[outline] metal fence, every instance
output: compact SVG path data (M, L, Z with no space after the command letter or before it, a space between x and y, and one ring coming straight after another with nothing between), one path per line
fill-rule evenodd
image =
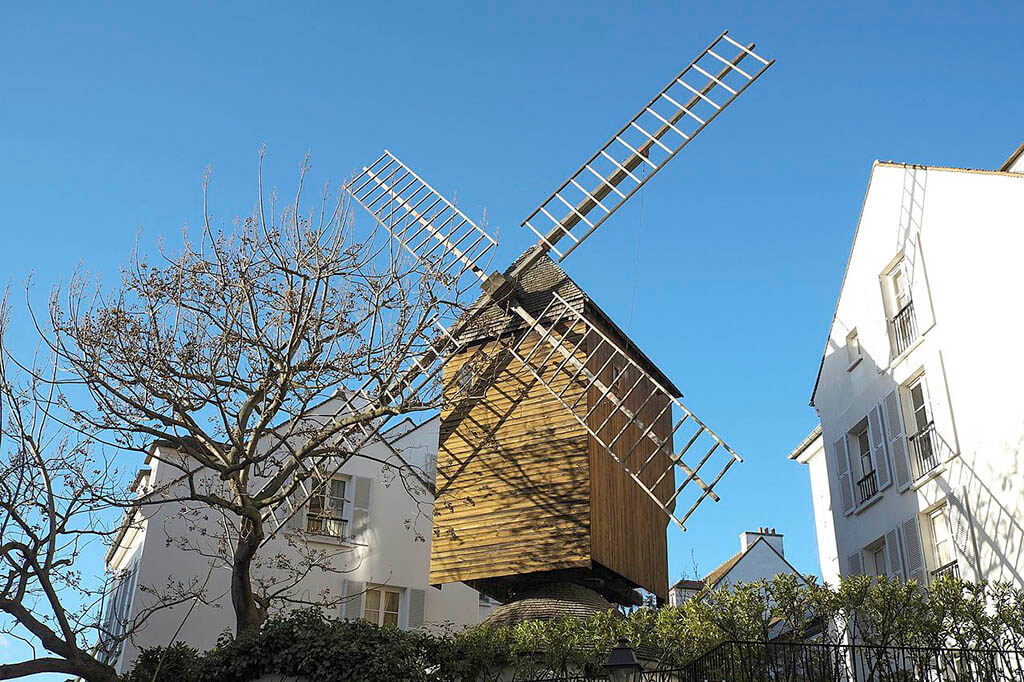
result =
M678 682L975 682L1018 682L1024 679L1024 650L991 650L827 644L802 642L733 642L724 642L675 673Z

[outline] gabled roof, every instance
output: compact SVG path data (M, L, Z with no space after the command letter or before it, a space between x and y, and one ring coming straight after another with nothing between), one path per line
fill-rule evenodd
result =
M586 311L600 320L606 328L613 330L635 359L660 383L677 398L683 394L645 353L638 347L556 262L543 253L514 281L514 293L520 304L535 318L541 315L557 293L577 313L582 314ZM492 303L486 303L483 293L469 309L474 310L483 304L483 310L468 330L461 335L459 340L465 343L472 343L494 338L520 330L526 325L522 319ZM504 272L507 277L529 256L539 247L535 245L524 251ZM548 315L557 315L562 308L553 306Z
M860 229L866 203L870 192L875 170L877 166L896 168L911 168L935 171L989 175L1017 178L1024 178L1024 173L1006 171L1024 152L1024 143L999 170L992 170L913 164L903 162L887 161L875 161L872 166L867 188L864 195L856 229L848 256L842 280L837 297L833 315L827 330L825 341L809 404L814 407L814 398L820 381L829 340L838 312L839 303L849 270L850 265Z
M695 589L694 584L710 589L714 589L746 555L762 542L783 561L786 566L796 575L803 578L799 571L762 535L744 550L736 553L705 576L702 581L682 580L676 582L672 588Z

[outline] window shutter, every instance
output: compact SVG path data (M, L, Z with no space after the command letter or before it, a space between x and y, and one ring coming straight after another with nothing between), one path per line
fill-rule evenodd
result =
M886 554L889 567L889 576L903 580L904 576L897 528L894 528L885 535Z
M848 560L849 576L860 575L864 573L862 556L860 551L857 552L849 556Z
M408 589L409 598L408 615L407 623L410 630L417 629L423 626L425 618L425 590L419 589Z
M903 538L903 546L905 551L906 575L906 580L915 580L922 586L926 585L924 569L925 571L921 538L916 514L902 524Z
M365 543L368 539L370 500L372 479L358 476L354 478L353 512L352 521L352 536L357 540Z
M879 491L889 486L891 482L884 438L882 428L882 406L878 405L871 410L868 415L868 435L877 478L877 486Z
M973 572L975 565L974 545L971 528L972 522L969 508L966 503L962 490L952 489L947 494L947 500L952 539L961 569L966 567Z
M362 617L364 593L364 586L362 582L349 580L345 580L343 586L345 599L342 605L342 618L349 620L357 620Z
M920 233L916 238L911 240L907 245L904 258L906 273L919 335L930 328L934 322L934 318L925 269L922 247L920 241Z
M848 514L854 509L854 501L849 459L848 458L845 436L835 441L833 449L837 466L838 477L843 513Z
M892 457L895 481L898 490L905 490L911 483L910 467L907 448L907 443L903 423L898 389L895 389L884 398L885 416L885 421L889 446Z

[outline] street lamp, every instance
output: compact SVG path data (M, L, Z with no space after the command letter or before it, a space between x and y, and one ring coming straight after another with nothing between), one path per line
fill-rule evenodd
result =
M616 682L628 682L634 679L635 674L642 670L627 640L620 636L616 645L610 652L604 664L604 668L608 671L610 678Z

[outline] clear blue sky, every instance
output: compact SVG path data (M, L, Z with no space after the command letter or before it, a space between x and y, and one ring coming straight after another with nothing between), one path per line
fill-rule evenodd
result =
M721 485L722 502L700 511L687 534L670 533L671 577L696 564L703 574L736 551L740 531L770 525L785 533L787 554L801 571L818 572L807 471L784 456L816 424L808 400L872 160L995 168L1024 139L1022 4L847 3L845 7L718 3L372 3L175 5L164 11L130 4L6 5L0 32L0 193L2 197L0 275L20 284L32 270L43 291L81 262L114 280L140 226L146 247L164 235L173 245L183 223L199 218L201 172L214 166L213 208L224 220L248 211L253 201L256 149L265 141L270 153L267 173L274 184L290 189L303 153L312 150L315 179L342 179L388 147L445 193L457 192L461 208L499 228L503 262L532 241L518 224L533 207L723 28L778 60L775 66L645 189L639 196L566 262L566 268L687 394L687 403L747 458Z

